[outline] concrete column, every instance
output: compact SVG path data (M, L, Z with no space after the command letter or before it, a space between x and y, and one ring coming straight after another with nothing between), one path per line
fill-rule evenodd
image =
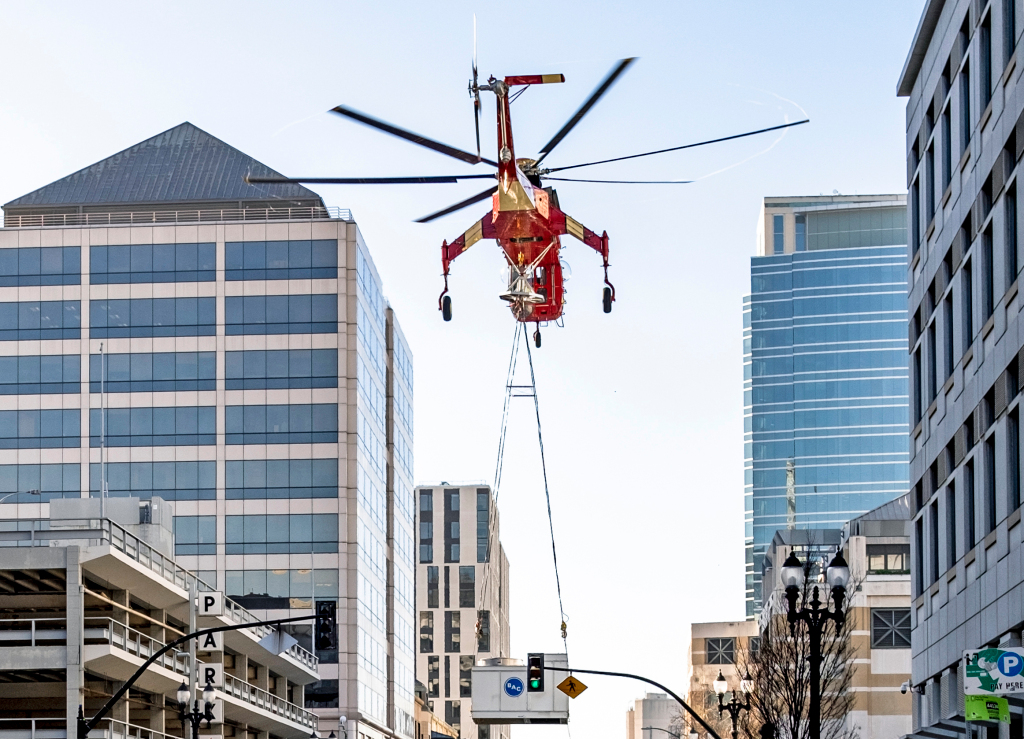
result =
M279 676L273 676L274 681L273 688L271 691L274 695L285 700L288 700L288 682L286 678L278 675Z
M291 702L300 707L301 708L305 708L304 699L304 686L302 685L293 684L291 687Z
M76 724L80 709L84 704L84 667L82 663L82 649L84 642L84 590L80 559L80 549L76 546L69 546L65 549L67 594L66 598L67 638L66 703L66 718L69 736L74 736L72 729Z
M125 590L115 590L110 592L110 599L117 605L113 607L112 620L127 627L129 622L127 609L129 605L129 592ZM108 715L112 720L121 721L127 724L130 718L129 710L128 693L115 704ZM112 682L112 689L116 691L122 687L124 683L120 682Z
M255 667L255 677L249 679L249 682L255 686L268 692L270 692L269 680L269 673L266 667L255 663L249 662L250 671Z
M162 624L166 623L166 614L164 610L151 609L150 615L154 622L150 622L148 627L144 629L150 637L162 643L167 643L165 630Z

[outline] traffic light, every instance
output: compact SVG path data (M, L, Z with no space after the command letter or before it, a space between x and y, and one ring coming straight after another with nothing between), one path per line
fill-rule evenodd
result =
M319 651L337 650L336 619L336 601L316 601L315 649Z
M541 653L529 653L527 663L528 667L527 676L527 692L544 692L544 655Z

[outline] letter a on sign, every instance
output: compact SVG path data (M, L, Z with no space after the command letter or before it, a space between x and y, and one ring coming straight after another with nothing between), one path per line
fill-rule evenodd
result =
M224 600L223 592L200 592L198 596L199 616L223 616Z
M221 632L215 632L202 635L196 639L197 647L197 651L208 652L218 652L223 651L223 636Z

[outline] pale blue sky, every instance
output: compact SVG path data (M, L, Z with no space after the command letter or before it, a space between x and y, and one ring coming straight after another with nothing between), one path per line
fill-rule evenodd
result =
M472 112L466 92L474 12L478 19L481 74L565 73L566 84L532 88L512 107L518 156L527 156L551 136L620 57L641 57L548 161L557 165L666 147L810 117L781 140L768 136L579 172L606 178L693 179L736 165L690 185L656 187L561 184L562 209L597 232L608 230L617 303L612 315L601 314L599 257L571 239L563 253L572 268L564 329L548 328L536 361L572 665L641 672L684 691L689 622L743 618L741 297L747 292L760 198L769 195L905 192L904 103L894 92L923 2L471 2L443 3L11 3L4 5L0 68L0 202L5 202L186 120L285 173L308 175L448 174L470 171L470 167L323 113L341 102L466 149L473 145ZM435 305L441 288L439 248L481 217L487 206L477 206L423 227L410 221L482 189L474 183L416 187L320 187L327 204L353 209L416 358L416 466L418 481L492 479L513 321L498 294L502 259L490 241L476 247L452 267L453 322L444 325ZM532 406L522 399L514 404L501 498L502 535L512 566L513 652L559 650L558 619ZM625 709L645 688L618 679L593 679L590 690L573 704L571 730L576 737L623 737ZM494 153L494 99L484 98L484 152ZM565 737L565 728L521 727L516 735Z

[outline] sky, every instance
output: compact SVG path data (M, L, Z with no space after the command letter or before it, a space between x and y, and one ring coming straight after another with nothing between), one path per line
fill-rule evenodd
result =
M570 267L564 328L548 327L533 354L571 666L640 673L685 692L690 622L743 619L743 485L742 308L762 197L780 195L905 193L905 104L895 90L923 5L923 1L803 2L565 2L454 0L442 3L321 2L5 3L0 61L0 203L6 202L187 120L270 166L292 176L473 174L473 167L325 113L342 103L466 150L474 146L472 108L466 90L472 55L474 14L481 75L564 73L565 84L532 87L511 107L517 156L530 156L560 128L619 58L640 58L546 162L558 166L664 148L809 118L787 132L576 171L595 178L696 180L686 185L557 184L562 210L596 232L608 231L617 299L612 314L602 314L600 257L569 237L561 254ZM441 242L457 237L488 210L481 204L423 226L412 221L483 189L472 183L386 187L317 186L328 205L352 209L415 357L415 465L417 482L493 482L514 322L502 300L501 254L493 241L476 246L452 267L453 321L444 323L438 310ZM511 407L499 500L502 540L511 562L512 655L561 651L560 622L534 410L530 399L514 399ZM594 678L572 708L569 735L619 739L625 733L625 711L646 687L616 678ZM495 157L494 98L483 96L483 155ZM516 727L517 737L565 737L565 727ZM526 352L521 350L518 381L526 381Z

